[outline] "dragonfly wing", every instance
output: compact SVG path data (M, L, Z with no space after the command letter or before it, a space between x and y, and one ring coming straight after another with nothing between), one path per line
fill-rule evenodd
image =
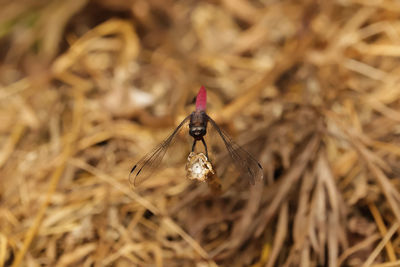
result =
M134 165L130 172L129 179L130 183L135 187L139 185L150 177L160 166L160 164L168 149L172 143L177 134L181 129L183 125L187 123L190 117L190 115L183 120L167 139L166 139L154 149L149 153L142 158L138 163Z
M260 163L248 152L237 144L221 129L219 127L214 120L207 116L207 118L211 125L216 131L218 133L227 149L232 160L236 168L240 171L242 175L246 176L246 177L253 186L255 184L255 180L259 180L263 179L263 169Z

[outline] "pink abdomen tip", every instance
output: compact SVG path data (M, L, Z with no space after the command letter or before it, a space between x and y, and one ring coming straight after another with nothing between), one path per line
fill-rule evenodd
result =
M205 110L206 108L207 99L206 94L206 90L204 86L201 86L201 87L196 98L196 110Z

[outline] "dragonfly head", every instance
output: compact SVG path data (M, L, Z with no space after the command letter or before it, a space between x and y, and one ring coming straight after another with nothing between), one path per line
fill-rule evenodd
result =
M191 126L189 129L189 134L194 138L197 140L200 140L206 133L206 127L202 126Z

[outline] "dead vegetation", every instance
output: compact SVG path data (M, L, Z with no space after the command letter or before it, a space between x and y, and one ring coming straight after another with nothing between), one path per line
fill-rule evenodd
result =
M400 51L400 5L395 1L296 1L256 1L234 0L210 1L135 0L127 1L35 1L27 0L4 3L0 12L0 232L0 266L364 266L387 267L400 265L400 197L399 193L400 119L399 61ZM185 179L185 153L177 153L181 163L163 169L145 185L131 190L127 177L133 164L160 141L193 109L192 100L201 84L209 89L208 113L258 158L265 170L263 183L252 187L228 176L231 185L218 197L206 186Z

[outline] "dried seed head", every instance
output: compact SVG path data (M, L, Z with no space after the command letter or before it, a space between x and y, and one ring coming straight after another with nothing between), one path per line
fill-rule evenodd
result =
M208 160L208 159L203 153L199 153L197 154L193 152L191 152L188 157L188 160L186 165L187 177L188 179L202 181L202 182L207 181L208 177L214 174L214 171L211 164Z

